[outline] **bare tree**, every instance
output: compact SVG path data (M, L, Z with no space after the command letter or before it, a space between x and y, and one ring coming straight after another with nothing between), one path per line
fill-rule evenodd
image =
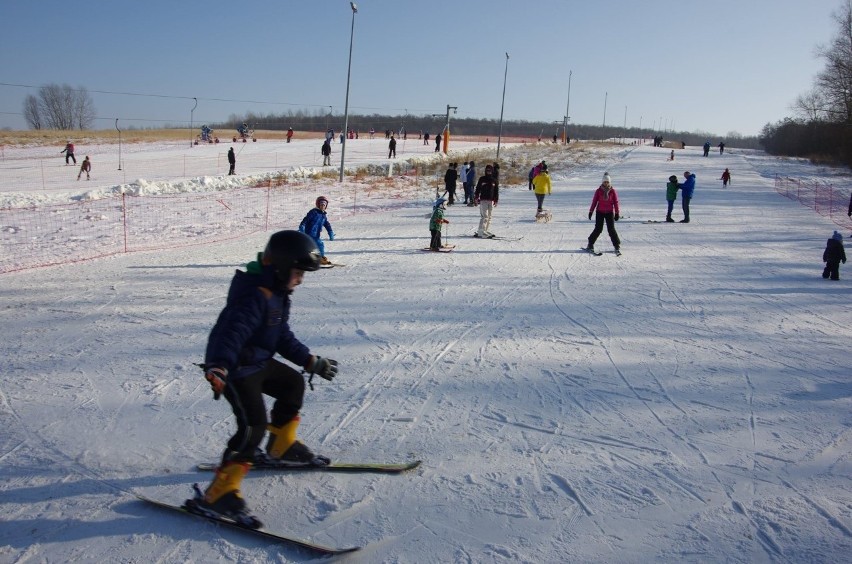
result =
M48 128L53 129L68 130L76 128L85 129L90 128L96 116L95 110L91 97L85 88L74 89L69 85L50 84L39 88L38 96L28 95L24 102L24 116L31 128L36 129Z
M75 100L74 117L77 127L81 130L90 128L96 117L93 101L86 88L80 87L76 92Z
M827 103L822 94L821 90L814 88L806 93L798 96L791 108L798 115L806 122L821 121L827 121L830 114L826 111Z
M818 55L825 60L826 65L822 72L817 76L815 88L824 100L824 107L829 116L830 121L852 124L852 0L844 0L839 10L832 15L837 27L837 33L828 45L819 47L817 51Z
M37 98L31 94L26 96L24 103L24 117L30 128L37 130L42 129L42 123L39 110L39 102Z

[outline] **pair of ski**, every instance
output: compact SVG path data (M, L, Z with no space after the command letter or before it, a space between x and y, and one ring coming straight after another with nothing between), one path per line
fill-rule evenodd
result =
M602 256L604 253L600 251L596 251L592 249L590 249L586 247L582 247L579 249L595 256ZM618 250L614 250L613 253L617 256L621 256L622 253Z
M321 264L320 267L322 269L329 269L335 267L343 267L347 266L345 264L335 263L329 263L325 264Z
M260 528L255 528L220 514L199 511L193 499L188 500L182 505L171 504L135 494L138 499L159 508L202 518L212 522L225 525L269 540L294 546L320 555L337 555L358 551L362 547L330 547L285 534L276 533ZM342 472L356 473L365 472L396 474L417 468L422 461L416 460L404 463L334 463L323 466L304 465L294 466L263 463L254 465L254 470L269 471ZM199 463L196 468L201 471L214 471L219 464L213 463ZM196 484L196 497L199 491Z
M478 233L474 233L473 238L485 240L492 240L515 241L520 241L524 237L515 237L495 236L491 236L479 237Z
M436 252L450 252L457 246L455 245L444 245L438 249L434 249L430 247L422 248L421 251Z

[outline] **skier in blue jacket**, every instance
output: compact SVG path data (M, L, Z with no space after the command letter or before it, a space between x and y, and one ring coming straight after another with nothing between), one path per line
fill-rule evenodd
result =
M316 199L315 208L309 211L303 219L299 226L299 231L308 235L314 240L319 250L320 256L320 265L327 265L332 263L325 256L324 242L321 239L322 229L325 228L331 241L335 238L334 232L327 218L327 214L326 210L329 202L325 196L321 196Z
M299 232L291 230L273 233L264 251L244 271L238 270L232 279L226 303L209 335L203 366L206 380L210 383L215 399L224 396L231 406L236 420L236 431L229 440L212 483L186 504L197 513L224 515L251 529L262 526L259 520L250 513L240 493L241 482L253 463L263 461L271 464L321 466L331 463L327 457L318 456L296 438L305 389L305 382L301 372L274 358L275 353L308 372L331 381L338 372L337 361L315 355L294 336L289 326L290 295L301 282L306 271L319 269L319 251L311 238ZM263 395L275 398L268 416ZM258 448L268 429L269 437L265 453Z
M681 223L690 223L690 211L689 207L695 187L696 175L687 171L684 174L686 181L678 185L681 191L682 197L682 207L684 214L684 219L679 222Z

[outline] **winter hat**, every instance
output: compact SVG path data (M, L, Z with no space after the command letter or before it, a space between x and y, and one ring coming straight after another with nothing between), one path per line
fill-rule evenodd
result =
M437 198L433 205L433 209L435 209L439 207L444 207L444 205L446 201L443 197Z
M606 183L611 184L611 178L608 172L605 172L602 179L602 183Z
M833 234L832 239L836 240L837 241L842 241L843 237L842 236L838 231L834 231Z
M677 176L673 175L672 175L668 178L669 182L673 182L676 183L678 179Z
M315 204L316 207L319 208L321 204L325 204L327 206L329 203L328 199L324 196L321 196L316 199Z

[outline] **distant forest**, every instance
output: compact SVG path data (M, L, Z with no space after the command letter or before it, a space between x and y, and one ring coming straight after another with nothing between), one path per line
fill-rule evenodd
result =
M568 136L572 139L649 138L661 135L664 141L683 142L689 146L703 145L708 140L714 148L722 141L729 147L761 149L758 138L745 136L727 137L705 132L657 131L648 128L585 125L568 123ZM266 130L285 130L291 127L296 131L306 131L323 132L332 127L337 134L343 129L344 115L315 112L292 111L286 114L261 116L250 113L244 116L231 115L225 123L209 124L218 129L234 130L239 124L246 123L251 129ZM432 138L446 126L446 115L436 117L408 115L350 115L348 119L348 127L364 135L373 127L377 134L384 135L385 129L398 133L404 128L407 134L416 138L421 132L430 134ZM561 122L512 121L504 120L502 130L503 138L550 139L555 135L561 140L563 126ZM500 121L491 119L457 118L450 114L450 130L452 135L468 136L484 136L496 139L500 131Z

